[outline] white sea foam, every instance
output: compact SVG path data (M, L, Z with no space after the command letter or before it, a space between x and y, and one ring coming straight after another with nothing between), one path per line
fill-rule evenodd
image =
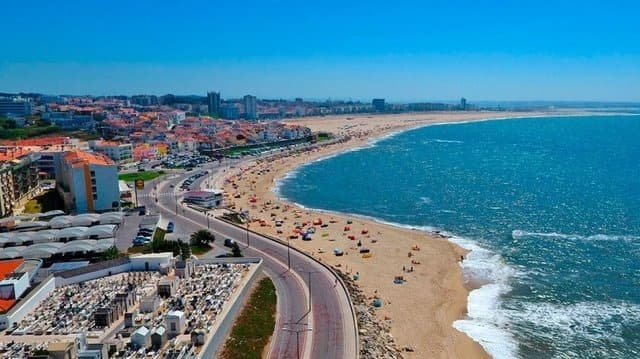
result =
M499 359L517 357L518 345L513 336L507 329L512 313L501 309L500 298L511 290L509 283L512 278L519 275L514 268L507 265L499 255L479 246L475 241L465 238L450 235L433 227L404 225L362 215L347 214L347 215L398 227L439 233L448 236L451 241L470 251L466 258L461 264L465 278L480 287L470 292L468 300L468 318L454 322L454 327L470 336L474 340L481 344L486 351L494 358ZM285 179L294 178L298 171L305 166L319 161L323 161L346 153L374 147L380 142L404 132L415 130L423 127L445 125L457 125L466 123L505 120L519 118L591 116L589 113L580 115L547 115L478 119L456 122L431 123L414 128L399 131L371 140L364 145L341 152L322 157L297 168L286 175ZM304 209L339 215L345 215L344 213L306 207L298 203L293 203ZM515 230L513 235L520 238L537 233L532 233ZM546 236L564 238L569 236L556 233L541 233ZM530 315L537 313L542 313L546 310L542 307L535 310L529 310ZM280 196L279 187L282 181L276 181L275 193ZM602 239L608 236L597 235L585 238Z
M437 139L427 139L422 143L426 144L431 143L436 143L455 144L461 144L465 143L463 141L455 140Z
M526 303L516 310L510 310L507 314L515 322L531 323L541 329L536 331L536 335L552 337L558 345L573 340L583 341L588 340L610 340L623 341L624 329L625 325L636 323L640 321L640 305L624 301L616 301L612 302L581 302L569 304L541 303Z
M566 234L554 232L532 232L521 230L512 230L512 239L521 239L529 237L546 238L565 240L575 240L598 241L633 241L640 240L640 237L629 235L612 235L598 234L586 236L571 234Z
M451 241L470 251L466 258L461 265L466 280L481 287L471 291L468 298L468 318L454 322L454 327L468 335L477 342L495 359L512 358L516 356L518 346L510 332L505 329L508 320L500 309L500 297L509 292L511 288L509 282L516 273L515 269L507 265L499 255L478 245L475 241L465 238L454 236L450 236Z

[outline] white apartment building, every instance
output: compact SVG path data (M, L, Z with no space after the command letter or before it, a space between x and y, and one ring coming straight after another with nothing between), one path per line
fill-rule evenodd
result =
M121 163L129 162L133 160L133 147L131 143L122 143L100 140L102 141L90 141L89 144L90 148L94 151L105 155L111 159L116 162Z

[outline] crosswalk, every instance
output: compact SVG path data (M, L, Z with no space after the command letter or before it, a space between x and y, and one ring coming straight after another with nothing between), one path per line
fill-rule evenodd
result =
M173 197L175 193L171 192L165 192L156 194L152 192L151 193L139 194L138 197L141 198L152 198Z

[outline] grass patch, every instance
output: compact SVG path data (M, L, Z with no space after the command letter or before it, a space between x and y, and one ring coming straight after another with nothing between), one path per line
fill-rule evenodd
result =
M156 228L156 230L154 234L153 240L164 240L166 234L166 230L165 230L161 228Z
M24 213L42 213L53 210L59 209L64 210L63 202L55 190L51 190L46 192L41 195L34 198L28 201L25 205Z
M149 245L145 245L143 246L132 246L127 249L127 253L130 254L145 254L152 253L151 247Z
M206 244L190 244L191 252L194 255L201 255L206 253L212 249L212 247Z
M270 278L266 277L259 282L235 323L230 336L226 342L221 357L225 359L240 358L245 359L260 359L265 348L275 329L275 317L277 297L275 287Z
M332 138L331 134L327 133L317 133L315 137L316 141L320 142L329 140Z
M143 172L136 172L120 174L118 175L118 179L127 182L132 182L138 179L142 179L145 181L149 181L154 179L164 174L164 172L160 171L145 171Z

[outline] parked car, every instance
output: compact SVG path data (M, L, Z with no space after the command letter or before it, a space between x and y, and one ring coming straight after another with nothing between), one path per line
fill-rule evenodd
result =
M174 230L174 224L173 222L169 222L167 225L167 233L172 233Z
M147 239L138 237L136 237L132 242L134 246L141 246L149 244L151 241Z

